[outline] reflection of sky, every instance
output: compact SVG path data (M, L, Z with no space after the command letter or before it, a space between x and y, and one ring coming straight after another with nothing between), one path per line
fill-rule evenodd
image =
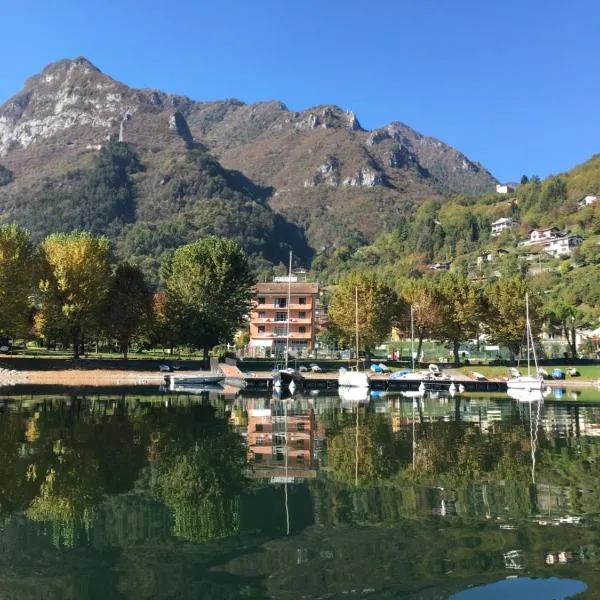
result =
M511 597L516 598L525 597L529 600L563 600L585 591L587 587L583 582L576 580L559 579L555 578L543 579L519 578L515 579L505 580L488 585L475 587L450 596L450 600L476 600L480 599L491 600L504 600Z

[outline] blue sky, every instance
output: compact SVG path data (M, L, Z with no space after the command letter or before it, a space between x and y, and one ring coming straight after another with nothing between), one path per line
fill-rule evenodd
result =
M5 2L2 7L0 103L18 91L27 77L40 71L47 63L66 57L85 56L106 73L132 86L158 88L203 100L235 97L247 102L277 98L298 111L319 104L334 103L356 113L363 126L370 129L398 120L452 145L483 164L502 180L517 180L523 173L544 176L569 169L600 150L600 126L597 106L600 95L600 34L600 4L593 0L383 0L223 0L219 2L199 0L78 0L31 0L25 3Z

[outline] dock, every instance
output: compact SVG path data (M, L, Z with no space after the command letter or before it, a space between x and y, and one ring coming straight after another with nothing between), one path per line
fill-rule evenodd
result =
M432 380L425 377L421 379L390 379L389 374L371 374L370 379L370 389L384 391L418 391L420 384L423 383L428 391L447 391L452 382L457 388L462 385L465 392L506 392L507 388L506 381L502 380L461 378ZM296 383L296 388L300 391L322 390L335 392L338 388L338 372L324 373L316 373L306 372L300 374L300 378ZM246 391L256 391L267 392L273 389L273 378L271 372L261 371L262 372L242 373Z

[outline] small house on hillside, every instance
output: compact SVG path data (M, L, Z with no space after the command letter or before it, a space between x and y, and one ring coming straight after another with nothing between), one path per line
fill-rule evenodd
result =
M540 242L550 240L557 238L560 234L560 230L556 227L550 227L548 228L543 228L535 229L530 232L530 236L529 240L532 243Z
M500 194L504 194L511 193L515 191L515 188L510 184L496 184L496 193Z
M578 201L578 208L581 209L596 203L598 201L598 197L599 196L590 194L585 196Z
M501 218L493 222L491 226L491 236L497 236L501 234L503 230L509 229L518 225L513 220L513 219L509 217L504 217L506 218Z
M486 262L492 262L499 257L505 255L509 253L509 251L502 248L500 248L494 251L485 251L480 254L477 258L477 265L482 266Z
M574 249L580 246L583 240L580 235L564 235L564 236L552 239L545 247L544 249L547 253L556 258L570 255L573 250Z

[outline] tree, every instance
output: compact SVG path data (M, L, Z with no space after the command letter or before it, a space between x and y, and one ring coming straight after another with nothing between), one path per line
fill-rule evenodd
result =
M180 341L204 350L205 366L208 366L208 355L211 348L220 343L225 343L232 339L235 330L242 326L249 311L252 286L255 280L245 253L235 241L209 236L198 241L181 247L176 250L167 269L167 315L178 320Z
M40 310L36 316L36 326L43 334L49 330L56 329L66 330L72 342L74 359L78 357L80 344L84 330L98 325L106 300L110 282L110 272L109 265L110 245L106 237L98 237L86 232L74 232L69 234L53 234L47 237L42 244L44 267L45 272L40 283L42 302Z
M124 358L127 359L128 350L131 340L141 328L149 323L152 317L152 298L147 286L143 273L138 267L125 263L118 266L111 282L105 317L107 331L117 339Z
M452 273L447 273L435 281L440 318L434 330L440 338L451 342L454 363L460 363L459 352L460 342L476 337L478 333L479 325L483 312L483 301L479 291L465 276Z
M375 273L363 271L354 271L340 282L333 295L328 310L328 314L334 325L338 327L350 338L355 336L356 328L356 294L358 289L358 326L359 342L363 348L369 349L381 342L390 332L392 324L398 319L402 304L393 290L382 282Z
M485 291L488 310L486 329L493 341L507 347L513 360L519 352L526 335L526 295L528 288L526 280L521 277L502 278L488 286ZM542 304L538 295L529 293L529 313L531 326L534 337L540 332L543 319L541 308Z
M431 280L425 279L412 279L403 285L400 293L404 299L412 308L412 318L414 331L418 344L416 351L416 356L420 356L423 340L432 336L439 324L441 316L440 307L441 307L437 292L434 284ZM403 324L403 328L409 336L411 333L410 312L409 310L408 317Z
M29 320L31 311L31 302L30 297L35 289L35 279L37 264L37 252L29 237L28 233L18 228L14 225L2 225L0 230L0 333L7 336L24 335L30 328Z

